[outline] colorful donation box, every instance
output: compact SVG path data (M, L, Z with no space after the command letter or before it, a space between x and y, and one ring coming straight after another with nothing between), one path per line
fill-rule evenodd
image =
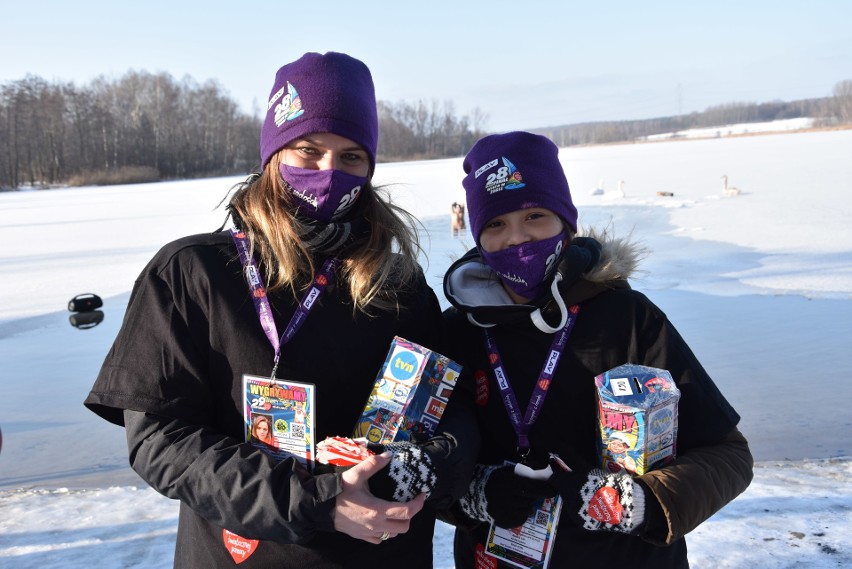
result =
M433 435L442 416L462 367L445 356L397 336L392 342L384 364L376 380L363 412L354 430L353 438L363 438L372 443L387 443L397 441L417 440Z
M624 469L636 475L640 475L675 459L678 418L678 404L680 393L671 375L667 370L632 364L623 364L595 377L597 395L600 438L599 448L602 467L606 470L614 472Z

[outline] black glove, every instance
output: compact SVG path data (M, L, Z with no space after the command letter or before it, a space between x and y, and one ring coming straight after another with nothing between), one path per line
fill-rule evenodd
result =
M368 443L367 448L377 454L387 451L393 452L393 457L388 465L369 479L370 490L376 496L383 499L401 502L409 501L421 493L444 495L443 488L450 478L446 471L449 467L447 459L456 446L455 439L444 434L432 438L421 444L409 442L396 442L385 444Z
M533 479L517 475L513 465L502 466L477 464L468 492L459 502L463 512L470 518L489 523L495 523L498 527L511 528L521 526L533 512L535 504L543 498L552 498L557 494L556 489L546 481Z
M553 472L550 481L558 490L564 501L563 516L568 515L575 523L588 530L606 530L627 533L633 533L644 520L645 508L645 494L641 486L624 470L613 473L594 468L577 457L573 457L566 462L553 454L550 462Z

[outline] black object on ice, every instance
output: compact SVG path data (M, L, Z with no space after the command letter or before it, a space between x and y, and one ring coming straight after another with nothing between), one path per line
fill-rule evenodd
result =
M72 312L89 312L95 310L103 305L102 299L98 295L91 293L85 293L76 296L69 301L68 306L68 310Z
M70 324L76 328L81 329L87 329L96 326L102 322L104 318L104 313L98 309L86 312L80 312L70 315L69 320Z

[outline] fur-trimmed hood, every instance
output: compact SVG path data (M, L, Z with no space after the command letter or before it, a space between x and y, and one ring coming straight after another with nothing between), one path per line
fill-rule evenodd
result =
M485 264L476 248L470 250L450 267L444 279L444 293L450 303L476 325L487 326L504 323L517 323L529 318L543 331L552 332L559 328L567 316L565 307L581 302L612 288L629 288L628 279L635 271L645 252L640 245L625 238L617 238L608 231L589 229L574 238L567 248L549 287L545 293L527 304L515 304L503 288L498 276Z
M582 275L583 279L593 282L600 283L619 280L626 280L633 275L642 259L648 253L643 246L626 238L621 238L611 235L608 230L585 229L581 228L581 234L574 238L581 238L592 239L600 244L600 258L595 265Z

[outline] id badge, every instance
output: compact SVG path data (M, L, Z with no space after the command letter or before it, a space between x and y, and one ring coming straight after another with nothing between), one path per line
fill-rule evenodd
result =
M553 498L543 498L536 503L533 513L522 525L516 528L502 528L492 524L489 531L485 549L486 553L500 560L525 569L547 569L555 539L557 527L562 506L562 497L557 495ZM526 469L529 474L524 474L518 471L525 468L521 465L516 465L516 472L523 476L535 477L532 470Z
M280 460L294 457L308 468L312 470L315 454L314 427L314 415L315 385L276 379L272 380L268 377L244 375L242 379L244 411L245 441Z

